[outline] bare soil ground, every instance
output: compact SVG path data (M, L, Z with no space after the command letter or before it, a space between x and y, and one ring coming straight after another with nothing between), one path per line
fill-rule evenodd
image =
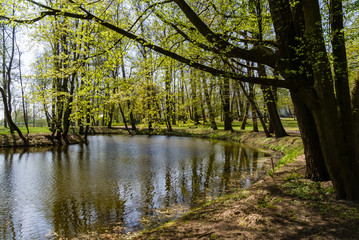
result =
M303 155L294 162L280 168L271 176L267 176L249 188L231 195L214 203L194 211L184 216L175 222L134 237L134 239L359 239L359 203L336 200L330 182L315 183L303 178L305 170L305 161Z

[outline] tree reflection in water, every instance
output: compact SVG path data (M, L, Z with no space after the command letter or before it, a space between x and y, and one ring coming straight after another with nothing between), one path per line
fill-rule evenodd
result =
M48 233L54 232L68 238L92 231L102 232L115 226L120 225L130 231L147 227L152 227L162 221L177 217L190 207L197 206L211 198L220 196L238 187L248 186L259 176L270 169L270 161L265 158L266 154L242 146L236 143L187 138L157 136L153 137L141 136L130 137L122 136L92 136L88 145L78 145L40 150L36 149L20 154L7 151L0 154L0 179L1 183L0 204L0 239L30 239L57 238Z

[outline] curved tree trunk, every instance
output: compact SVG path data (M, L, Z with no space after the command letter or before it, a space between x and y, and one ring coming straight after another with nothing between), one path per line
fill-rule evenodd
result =
M239 84L242 90L248 101L251 105L252 107L252 111L254 110L258 117L262 125L263 129L263 130L265 133L266 137L271 137L271 136L265 124L263 116L256 104L254 100L246 90L242 82L239 82ZM243 123L242 121L242 125L243 127Z
M264 97L269 115L270 119L270 125L273 129L276 138L287 136L287 134L283 126L277 110L275 99L269 86L267 86L261 85L261 87ZM267 77L265 68L263 64L258 64L258 73L260 77Z
M29 143L26 137L25 138L21 131L17 126L12 120L12 118L8 108L7 99L6 95L3 88L1 87L0 86L0 90L2 97L4 106L5 116L8 122L9 126L15 130L19 135L19 136L23 141L25 145L28 145Z

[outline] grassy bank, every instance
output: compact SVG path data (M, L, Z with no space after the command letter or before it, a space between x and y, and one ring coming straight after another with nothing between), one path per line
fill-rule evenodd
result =
M292 160L297 156L303 154L303 147L301 138L298 131L296 131L291 119L289 122L294 130L290 131L288 136L278 139L273 137L267 138L263 132L254 132L247 130L237 130L231 131L217 130L213 130L207 126L201 125L193 125L179 126L174 127L172 132L168 132L165 128L158 128L152 131L144 128L137 131L136 134L143 135L160 135L175 136L190 137L207 138L220 140L235 141L250 146L278 152L282 153L284 156L278 164L280 166ZM90 127L90 134L119 134L130 135L130 133L123 128L125 127L115 127L111 128L103 127ZM73 131L77 131L75 128Z
M221 139L237 140L243 143L279 151L285 154L275 171L249 188L218 199L188 213L179 219L152 230L147 230L133 236L132 239L359 239L359 204L350 202L336 200L333 188L330 182L316 183L304 178L305 172L305 163L301 141L299 136L289 136L281 139L267 138L261 133L225 133L214 133Z
M131 239L359 239L359 205L354 203L336 200L330 182L320 183L315 183L303 178L305 166L303 157L298 157L296 161L283 166L276 170L274 174L266 177L249 188L221 198L216 201L212 202L190 212L176 221L168 223L161 227L142 232Z

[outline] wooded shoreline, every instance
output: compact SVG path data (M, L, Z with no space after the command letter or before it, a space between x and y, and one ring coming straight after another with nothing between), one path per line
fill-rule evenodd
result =
M289 133L289 136L277 139L273 137L268 139L263 132L237 131L211 130L213 129L196 128L176 129L170 132L163 128L150 131L147 129L141 129L134 132L129 132L125 129L121 127L110 127L112 128L97 126L89 127L88 135L148 135L155 135L176 136L191 137L208 138L220 140L225 140L236 141L254 147L281 152L287 154L283 150L289 140L295 148L297 148L302 145L302 141L298 132ZM67 137L68 144L64 140L59 144L56 138L51 136L51 133L31 133L27 135L29 143L25 145L21 138L16 134L11 135L9 134L0 134L0 148L13 148L30 147L53 146L74 144L85 143L86 141L84 137L78 134L78 128L71 128L70 132Z

